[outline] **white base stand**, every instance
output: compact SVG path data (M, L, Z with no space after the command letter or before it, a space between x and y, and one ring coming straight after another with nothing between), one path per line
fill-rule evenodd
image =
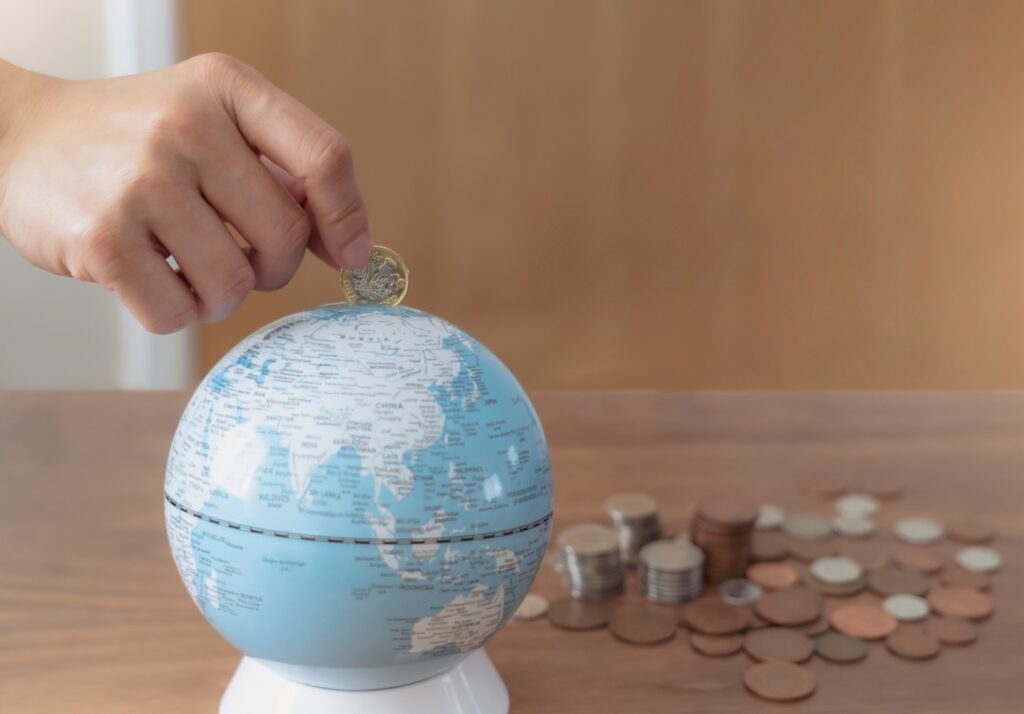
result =
M334 690L306 685L288 680L248 657L243 658L221 700L219 714L412 714L508 714L510 703L508 692L500 676L484 651L479 649L469 655L450 670L425 680L395 688L363 691Z

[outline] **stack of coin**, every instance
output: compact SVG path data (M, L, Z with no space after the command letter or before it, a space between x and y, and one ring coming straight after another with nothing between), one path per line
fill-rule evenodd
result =
M657 540L661 534L659 515L656 501L648 495L640 493L620 493L611 496L605 500L604 506L618 534L621 560L628 565L636 565L639 550L648 543Z
M704 554L697 546L682 540L674 539L653 541L647 544L640 550L638 558L638 578L640 589L643 595L652 602L668 604L693 600L701 594L703 580L702 575L704 560Z
M561 555L561 566L567 591L575 598L604 598L614 596L623 590L624 570L620 555L618 538L614 529L598 524L579 524L563 530L558 537L556 543Z
M705 579L711 583L718 583L729 579L743 577L751 557L751 544L753 528L759 512L757 506L741 499L714 499L698 503L691 527L691 541L705 552Z

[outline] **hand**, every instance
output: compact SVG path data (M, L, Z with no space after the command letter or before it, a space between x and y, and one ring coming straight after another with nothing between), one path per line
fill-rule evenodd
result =
M146 329L160 334L176 331L195 321L218 321L233 312L251 289L272 290L284 286L296 271L307 248L333 267L358 267L369 259L370 241L367 211L357 187L349 148L343 136L309 110L245 64L221 54L202 55L158 72L109 80L69 82L34 74L0 63L0 231L27 260L51 272L98 283L113 291ZM250 247L240 248L224 225L227 220ZM172 269L166 257L173 256L181 272Z

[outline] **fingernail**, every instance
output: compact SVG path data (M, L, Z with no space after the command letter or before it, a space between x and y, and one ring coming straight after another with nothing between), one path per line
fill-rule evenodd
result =
M350 268L355 268L363 266L369 260L371 248L371 241L368 234L364 233L345 246L341 252L341 258L344 266Z

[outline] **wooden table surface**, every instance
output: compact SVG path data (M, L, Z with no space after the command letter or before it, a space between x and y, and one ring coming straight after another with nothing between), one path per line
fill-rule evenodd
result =
M944 650L937 660L918 664L897 659L874 643L867 661L854 666L811 661L819 689L811 699L792 705L771 705L749 697L740 682L747 655L715 660L696 656L681 635L663 646L644 648L621 644L606 631L568 634L542 621L509 624L486 647L510 688L514 712L735 712L784 708L820 712L1017 712L1024 697L1024 517L1024 393L817 394L581 393L538 393L534 398L551 442L556 491L556 529L575 522L603 519L601 500L616 490L644 490L659 499L668 527L679 528L692 501L713 493L742 494L789 508L827 513L832 506L803 496L800 485L816 478L886 476L905 484L906 496L883 509L883 525L902 515L923 514L942 520L969 514L996 526L1006 564L993 589L996 611L974 646ZM0 712L172 712L213 712L238 658L196 611L177 576L165 541L162 510L163 468L171 434L186 397L168 393L0 393ZM546 563L534 588L551 598L561 594L558 576Z

